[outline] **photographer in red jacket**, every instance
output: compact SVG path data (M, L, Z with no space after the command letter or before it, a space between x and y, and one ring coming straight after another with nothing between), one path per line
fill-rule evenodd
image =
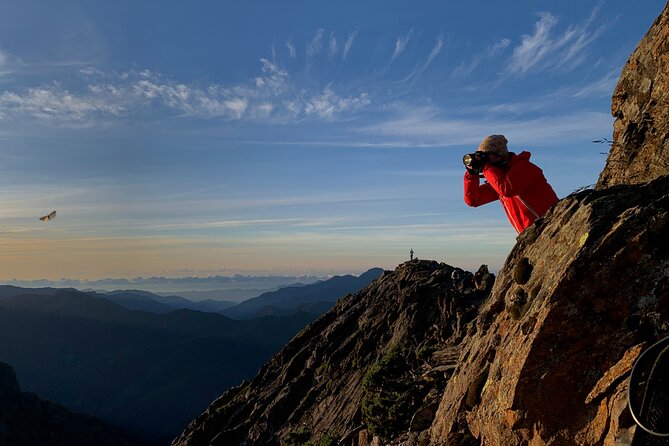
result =
M490 135L483 140L475 153L464 156L463 161L467 170L464 176L464 200L467 205L476 207L496 200L500 201L513 227L520 233L537 219L543 216L550 207L558 198L539 167L529 161L531 153L523 151L518 155L507 150L507 139L502 135ZM480 185L480 176L481 172L486 182Z

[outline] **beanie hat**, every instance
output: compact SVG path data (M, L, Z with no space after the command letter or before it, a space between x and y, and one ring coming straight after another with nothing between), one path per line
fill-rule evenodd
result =
M490 135L483 139L477 150L483 152L494 153L500 156L508 153L507 144L508 142L504 135Z

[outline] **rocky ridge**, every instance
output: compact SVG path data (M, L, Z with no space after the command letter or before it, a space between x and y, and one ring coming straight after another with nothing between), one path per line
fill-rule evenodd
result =
M391 351L400 351L407 371L415 377L410 412L402 427L425 430L429 426L447 378L453 371L461 340L475 327L471 323L495 279L484 266L474 275L438 262L414 260L401 265L393 272L387 271L363 291L342 298L332 310L307 327L265 366L255 379L228 391L217 400L174 441L173 445L236 444L259 445L279 444L293 433L301 432L306 441L326 438L357 439L364 425L362 407L365 396L364 381L371 367Z
M669 6L662 11L625 65L612 98L612 114L615 118L612 147L605 168L600 175L596 188L600 189L619 184L640 184L667 173L669 169Z

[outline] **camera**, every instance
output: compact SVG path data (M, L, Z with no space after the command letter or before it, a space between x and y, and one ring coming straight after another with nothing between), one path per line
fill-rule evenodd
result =
M487 163L488 159L488 153L480 151L476 151L476 152L469 154L464 155L463 160L463 164L471 170L478 171Z

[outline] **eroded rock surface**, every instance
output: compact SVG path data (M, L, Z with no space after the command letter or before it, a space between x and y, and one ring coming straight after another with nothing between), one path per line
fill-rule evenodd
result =
M215 401L172 445L277 445L287 434L301 429L309 439L318 440L326 435L339 440L348 438L351 443L368 434L359 432L364 426L361 410L364 377L373 365L392 348L398 348L406 355L408 366L419 383L415 394L414 415L406 419L407 428L426 430L431 424L446 382L458 362L460 341L474 328L471 322L476 316L478 306L488 294L482 283L492 286L494 277L484 267L479 271L476 281L481 289L477 289L473 274L433 261L414 260L401 265L394 271L388 271L361 292L342 298L334 308L306 328L266 365L255 379L227 392Z
M631 56L623 69L612 99L612 113L615 118L612 148L596 187L602 188L620 184L640 184L669 173L669 2Z
M617 438L627 435L633 423L626 408L626 391L629 372L642 347L669 333L669 217L669 177L663 177L643 186L619 186L597 191L586 191L561 200L540 222L524 232L500 272L488 301L482 306L476 333L466 340L461 363L446 388L431 434L431 445L483 444L487 446L540 445L614 445ZM519 287L525 290L528 301L518 309L509 307L507 296ZM532 265L531 275L524 285L518 285L513 272L521 261Z

